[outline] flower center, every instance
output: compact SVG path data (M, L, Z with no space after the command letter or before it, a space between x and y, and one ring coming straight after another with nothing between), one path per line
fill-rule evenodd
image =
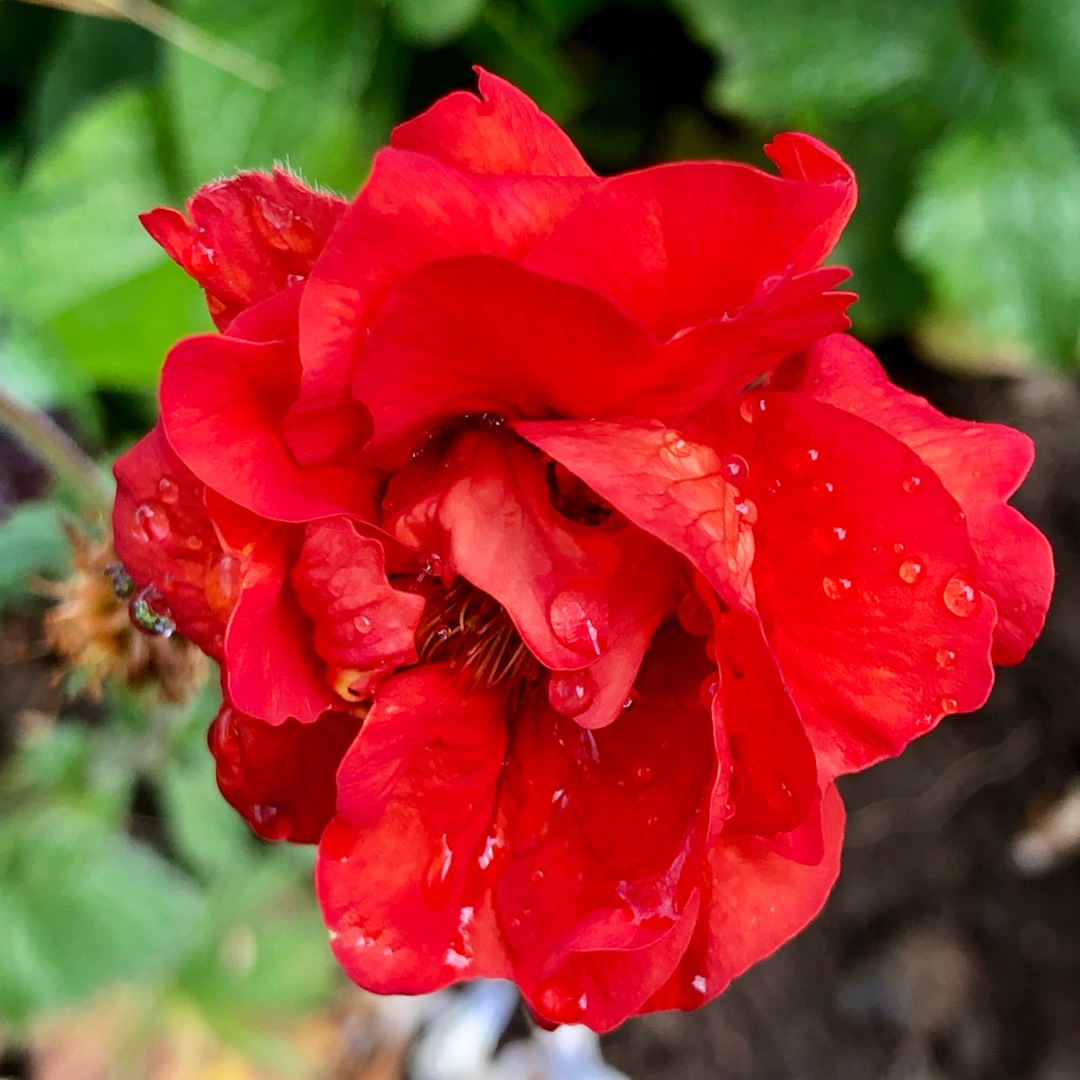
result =
M427 663L449 660L454 668L469 674L475 686L493 687L513 682L515 688L525 689L538 683L543 669L522 639L505 609L493 598L460 577L440 599L432 598L417 629L417 649L421 661Z

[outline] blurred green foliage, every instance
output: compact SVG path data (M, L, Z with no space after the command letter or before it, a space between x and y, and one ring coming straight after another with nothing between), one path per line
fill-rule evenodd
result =
M636 167L662 158L735 156L761 163L760 143L782 128L803 128L834 144L857 169L862 201L837 257L855 270L857 329L870 338L905 334L943 361L982 365L1075 362L1080 314L1080 8L1071 0L531 0L180 0L166 6L187 28L178 45L137 26L9 1L0 5L0 389L24 403L63 416L88 448L107 460L150 425L162 357L176 338L211 328L199 294L142 233L136 214L162 202L180 205L197 186L223 174L282 161L314 183L352 194L393 124L453 88L472 85L472 62L511 78L564 124L601 172ZM217 795L203 733L215 706L209 693L182 711L113 687L102 710L76 710L30 736L13 736L14 716L0 717L0 881L0 1018L9 1029L119 980L136 982L154 996L191 1002L224 1038L261 1057L276 1045L275 1020L328 1004L337 984L310 894L310 855L257 842ZM41 610L29 589L34 575L62 575L68 555L52 498L22 502L0 525L0 612Z

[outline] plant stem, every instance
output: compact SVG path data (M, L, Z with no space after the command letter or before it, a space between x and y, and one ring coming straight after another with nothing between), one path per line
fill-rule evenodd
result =
M5 428L41 460L57 481L69 488L88 509L108 514L113 500L112 488L102 471L54 421L44 413L22 406L0 388L0 427Z

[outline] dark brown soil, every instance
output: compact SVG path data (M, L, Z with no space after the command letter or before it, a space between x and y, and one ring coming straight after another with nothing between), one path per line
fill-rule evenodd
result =
M1059 578L1046 632L1022 667L1001 671L990 702L979 714L950 720L892 761L841 783L850 816L841 879L823 914L804 934L743 977L722 998L694 1014L665 1014L632 1021L605 1039L605 1057L634 1080L1074 1080L1080 1080L1080 854L1035 879L1020 875L1009 858L1012 840L1080 771L1080 392L1074 382L1056 378L967 382L901 364L893 375L952 414L1010 423L1030 433L1038 446L1038 463L1014 503L1051 536Z

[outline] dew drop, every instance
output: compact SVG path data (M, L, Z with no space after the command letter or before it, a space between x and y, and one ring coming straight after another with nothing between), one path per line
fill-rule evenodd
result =
M445 625L441 626L435 631L434 636L439 642L444 642L450 638L453 632L449 626Z
M152 585L148 585L133 595L129 602L128 608L131 621L140 630L148 635L166 638L171 637L176 629L176 625L167 609L161 610L161 593Z
M132 532L135 539L145 543L162 542L170 536L170 523L164 509L151 503L144 503L136 507L134 511L134 523Z
M664 450L671 458L685 458L693 454L693 446L679 431L669 430L662 435L662 445Z
M534 867L530 872L530 881L534 884L539 884L545 879L545 872L540 867Z
M362 635L366 635L372 632L373 628L372 620L367 615L358 615L353 620L353 626L356 631Z
M634 767L632 774L633 782L640 787L646 787L652 784L655 778L655 772L653 766L647 762L641 762Z
M782 482L778 479L774 479L768 482L767 489L768 494L775 496L782 490Z
M129 599L135 591L135 583L131 576L123 565L118 562L109 564L105 569L105 573L111 582L114 592L118 599Z
M702 682L700 688L700 700L702 705L707 709L711 709L719 687L719 681L718 676L714 674L706 677Z
M925 568L923 563L915 559L908 558L899 565L898 573L903 582L910 585L914 585L922 578Z
M831 531L836 540L843 541L847 539L847 529L842 526L834 526Z
M825 576L822 580L823 590L828 598L835 601L843 599L848 596L852 587L852 582L849 578Z
M767 403L765 399L760 397L753 400L745 396L740 403L739 410L741 418L748 423L752 423L756 415L763 414L767 411Z
M197 279L213 272L217 265L217 258L214 250L196 239L192 244L188 254L187 267L191 275Z
M720 472L726 481L736 487L742 487L747 481L749 473L749 465L741 455L735 454L727 454L720 459Z
M623 710L626 711L634 708L641 702L641 694L636 690L632 689L623 704Z
M201 551L204 546L204 542L201 537L195 534L189 534L184 540L184 546L189 550L195 552Z
M938 667L944 670L955 668L957 661L957 653L952 649L943 647L937 650L935 656L935 661Z
M901 483L902 492L909 494L913 494L917 492L921 486L922 481L919 476L913 474L904 478Z
M734 507L736 512L745 524L749 526L755 525L758 520L758 512L756 504L751 500L747 498L736 502Z
M552 601L549 610L549 620L556 638L565 646L582 654L599 656L606 646L607 628L607 606L603 600L576 589L565 589L558 593Z
M898 554L902 554L906 550L905 545L901 542L897 542L893 544L893 549L894 553Z
M204 590L207 601L212 611L222 619L227 619L232 612L241 589L243 574L243 565L240 558L229 553L222 553L212 560L204 581Z
M586 711L594 701L596 689L595 683L588 669L577 671L555 671L550 678L548 690L549 701L553 709L565 716L574 717Z
M250 809L249 821L254 832L262 839L273 842L279 842L288 838L293 830L293 822L290 814L280 807L272 804L253 804Z
M587 994L569 979L556 975L540 983L536 990L536 1009L544 1018L559 1023L567 1024L579 1022L585 1012L587 1004Z
M442 558L439 554L432 552L426 558L422 568L423 573L428 576L435 577L441 577L443 570L443 562Z
M956 712L958 708L958 703L956 699L950 696L944 696L939 699L938 705L941 711L946 714L951 714Z
M923 713L915 721L917 727L924 730L928 729L933 726L935 716L930 713Z
M179 497L179 487L175 481L167 477L163 477L159 480L158 487L158 492L161 502L167 505L175 505Z
M707 983L706 978L702 975L696 975L691 981L691 986L694 991L700 995L705 996L707 992Z
M695 592L687 592L682 596L677 609L677 615L680 625L688 634L698 637L709 637L713 629L712 619L707 607Z
M978 610L980 601L979 592L963 572L959 572L951 577L944 588L943 599L946 608L953 614L961 618L967 618L973 616Z
M453 861L453 852L449 846L447 837L444 833L438 839L434 852L425 872L422 887L424 898L430 910L439 910L446 907L450 898L450 872Z

